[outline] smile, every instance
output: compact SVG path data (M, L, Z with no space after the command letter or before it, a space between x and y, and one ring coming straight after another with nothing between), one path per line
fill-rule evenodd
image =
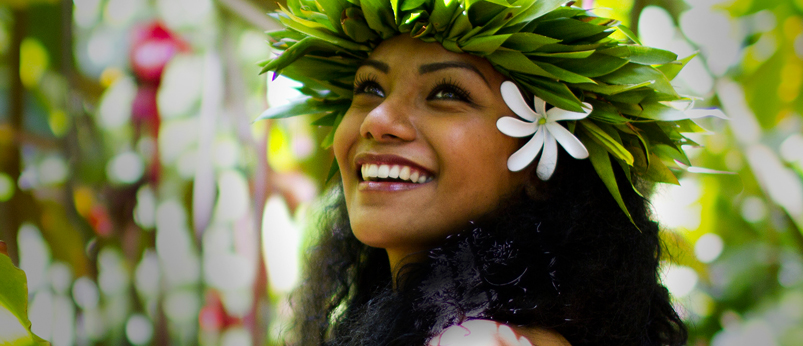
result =
M432 180L432 177L423 172L421 172L417 169L406 165L395 165L370 163L368 164L363 164L360 169L361 175L363 181L394 182L405 182L419 184L427 183Z

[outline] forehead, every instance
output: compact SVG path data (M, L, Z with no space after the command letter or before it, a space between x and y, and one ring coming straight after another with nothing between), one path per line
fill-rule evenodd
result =
M441 44L434 42L426 42L416 39L404 34L402 34L386 40L380 43L372 53L370 57L382 57L405 56L409 58L418 56L452 58L460 58L464 55L467 57L472 57L468 54L459 54L446 50Z
M486 59L466 53L458 53L452 52L444 48L440 43L434 42L425 42L405 34L401 34L380 43L374 51L373 51L368 59L380 61L389 65L391 69L408 66L411 68L416 68L423 64L438 62L461 62L468 63L477 68L480 72L491 80L501 82L504 78Z

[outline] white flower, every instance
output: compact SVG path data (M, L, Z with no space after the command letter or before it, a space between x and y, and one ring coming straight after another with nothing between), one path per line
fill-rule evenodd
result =
M588 103L582 103L588 109L583 113L569 111L555 107L545 112L546 101L534 96L535 112L527 105L518 87L512 81L504 81L501 86L502 97L509 108L526 122L512 117L502 117L497 122L497 128L503 133L512 137L520 137L533 136L523 147L510 156L507 163L509 170L516 172L522 170L532 162L543 148L543 151L536 170L538 177L543 180L548 180L554 172L558 158L557 142L572 156L577 159L585 159L589 155L587 150L580 140L556 121L565 120L578 120L587 117L594 108Z

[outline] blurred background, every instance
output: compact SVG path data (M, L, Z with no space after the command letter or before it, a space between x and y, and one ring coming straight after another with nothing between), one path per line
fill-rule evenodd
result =
M329 129L310 127L310 118L252 122L266 107L280 105L297 95L292 81L259 77L257 62L271 55L265 31L279 28L267 14L277 8L272 1L252 0L0 0L0 239L8 244L10 259L27 273L32 331L56 345L272 345L278 343L290 313L286 298L298 280L299 260L314 231L316 202L325 190L331 155L317 145ZM667 254L662 276L691 330L690 345L803 345L803 96L803 0L586 0L575 4L619 20L637 32L644 44L675 51L682 57L700 53L673 83L684 93L698 97L697 107L720 107L731 120L702 119L699 124L713 132L693 138L704 147L687 149L694 165L681 177L681 186L660 186L652 197L655 215L666 230Z

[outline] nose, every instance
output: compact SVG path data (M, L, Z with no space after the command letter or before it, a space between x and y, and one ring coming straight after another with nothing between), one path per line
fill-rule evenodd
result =
M374 140L380 142L403 142L415 140L416 135L416 129L412 122L411 116L413 109L410 101L400 97L394 97L390 96L367 114L360 127L360 135L364 138Z

